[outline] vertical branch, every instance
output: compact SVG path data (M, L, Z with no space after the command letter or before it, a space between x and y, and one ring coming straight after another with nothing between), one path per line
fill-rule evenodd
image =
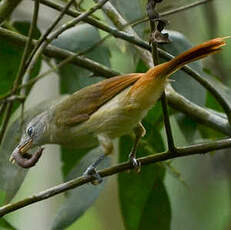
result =
M21 82L23 75L25 71L25 67L27 59L29 55L30 51L32 47L32 43L33 33L37 25L37 24L39 9L40 0L35 0L34 3L34 9L32 22L30 25L28 36L28 39L25 46L23 54L20 65L18 73L15 81L13 90L15 90L18 86L19 82ZM22 94L25 92L21 91Z
M23 77L23 75L25 71L25 66L26 60L29 54L32 44L32 38L33 32L37 22L39 7L39 0L36 0L34 6L33 18L32 22L30 26L29 32L28 39L25 46L21 61L17 75L15 79L13 87L11 91L11 95L15 93L16 92L21 81ZM11 112L14 104L14 100L10 101L9 101L7 106L6 107L5 115L3 119L1 131L0 129L0 143L1 143L8 124ZM23 112L23 105L22 107L22 114ZM23 121L23 116L22 119Z
M169 115L167 105L167 100L165 92L163 92L161 99L162 108L164 121L167 138L168 146L169 151L173 152L176 151L176 146L175 148L173 136L170 123ZM161 1L149 0L147 4L147 13L150 20L151 35L152 33L153 35L157 28L156 29L156 24L155 19L159 18L158 17L158 13L155 11L156 3ZM155 66L159 64L159 58L157 42L153 39L151 38L152 53L154 65ZM167 39L165 38L163 37L163 39Z
M19 71L19 79L21 74L22 77L25 71L25 69L26 61L29 55L30 51L32 47L32 43L33 33L37 25L39 10L40 0L35 0L34 3L34 9L33 16L28 35L28 39L26 44L25 47L21 62L20 68ZM21 125L23 124L24 116L23 118L24 110L24 100L22 101L21 114ZM25 84L28 80L30 77L30 75L24 75L25 76L20 78L24 78L22 80L22 84ZM26 88L22 88L20 91L20 95L23 97L27 96L26 95Z
M31 61L33 57L39 48L46 39L47 37L57 25L61 20L64 16L67 10L68 10L75 0L70 0L65 6L62 10L59 15L56 19L50 26L46 31L41 37L36 44L32 52L31 53L31 54L28 61L27 60L27 64L28 66Z
M7 125L9 121L10 116L13 105L12 101L10 101L6 106L5 113L3 117L2 126L0 132L0 145L2 141L2 140L4 136L5 130L6 132Z
M62 33L66 30L74 26L92 14L97 10L101 8L108 0L100 0L98 3L91 8L85 12L81 14L77 17L67 22L61 26L61 27L50 33L49 32L49 36L45 34L39 41L39 44L36 46L31 55L29 61L27 68L26 73L30 73L34 66L34 65L44 50L49 44L51 42L55 39ZM63 16L65 13L68 9L69 8L65 7L62 12ZM54 28L55 23L49 29L49 31L52 31ZM69 1L72 2L73 2L73 0ZM37 51L34 52L34 50L35 50ZM56 22L58 20L57 18Z

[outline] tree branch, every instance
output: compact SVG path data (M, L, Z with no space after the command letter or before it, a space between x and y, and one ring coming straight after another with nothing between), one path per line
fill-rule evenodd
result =
M213 0L202 0L200 1L194 2L190 4L183 6L179 7L175 9L170 10L159 14L159 15L161 18L181 12L192 8L206 3L211 1ZM131 22L127 24L133 27L138 25L139 24L143 23L150 20L148 19L150 18L146 17L144 18L138 19L132 22Z
M168 100L170 105L180 111L187 114L192 118L202 123L209 124L213 128L227 135L231 134L230 130L230 126L228 124L226 119L222 119L222 121L217 123L221 119L217 115L213 114L206 110L196 105L177 93L173 89L170 93L166 90ZM97 75L100 75L106 77L110 77L115 76L120 74L120 73L112 70L102 65L87 58L81 57L75 57L71 63L82 67L88 69L93 72ZM0 36L15 44L20 46L24 46L27 39L25 36L19 34L9 30L3 29L5 28L0 28ZM44 55L50 57L57 58L62 60L75 55L75 53L55 47L51 45L47 45L49 46L44 50ZM165 52L160 49L158 49L161 56L168 60L174 57L166 52ZM8 97L4 94L4 96L0 98L0 103L3 102L4 104L4 98ZM191 105L194 112L190 113ZM205 115L200 117L200 114L204 114ZM35 43L33 40L33 46Z
M111 19L118 29L125 30L126 32L119 31L113 27L108 26L90 17L85 18L84 21L96 27L113 35L129 42L141 48L151 51L151 46L147 45L149 44L138 37L138 36L131 27L127 26L128 24L115 9L109 1L103 8L108 17ZM208 90L212 93L212 94L221 105L226 113L231 123L231 108L219 92L212 85L208 80L203 78L197 73L188 66L183 66L182 70L187 73L191 76ZM150 59L150 55L144 52L142 49L140 50L137 48L141 56L144 61L151 69L152 63ZM42 3L52 8L60 11L63 7L59 4L46 0L41 0L41 4ZM158 48L159 55L166 60L171 60L174 56L163 50ZM212 0L203 0L205 1L200 1L189 5L184 8L187 9L201 4ZM79 15L80 13L76 11L72 10L68 10L66 13L71 16L75 17ZM171 14L169 13L165 13L164 16ZM179 10L183 10L183 8Z
M38 49L36 45L35 49L37 49L37 50L32 56L29 63L28 62L27 70L25 74L30 73L38 59L48 45L50 43L55 39L62 33L66 30L74 26L85 18L92 14L97 10L101 8L108 0L100 0L98 3L85 12L79 15L78 17L71 20L67 22L53 32L46 36L41 40L41 43L38 47ZM64 9L65 11L62 11L61 13L63 16L66 10L68 10L68 7L65 7ZM52 30L53 29L53 25L49 28ZM73 0L69 1L72 3ZM70 3L66 4L69 5L69 4Z
M162 93L161 99L162 111L165 129L166 134L167 138L168 147L169 151L170 151L174 152L176 148L174 142L174 140L171 127L169 115L168 111L167 98L164 90L163 95ZM147 13L150 20L150 29L151 35L156 29L156 24L151 15L153 11L155 11L156 4L153 5L153 4L152 0L149 0L147 4ZM159 64L159 57L158 46L157 42L153 41L151 41L152 50L152 54L153 62L155 66Z
M175 152L165 152L151 155L137 159L142 165L146 165L171 159L181 157L205 153L212 151L231 147L231 138L227 138L216 141L211 142L213 143L206 143L193 145L186 147L182 148L178 148ZM82 176L59 185L53 187L39 193L31 196L20 201L0 207L0 217L1 217L9 213L22 208L39 201L44 200L61 193L65 192L65 191L79 187L94 180L95 178L91 176L87 177ZM99 175L102 177L106 177L122 172L129 170L134 168L129 161L124 163L118 164L112 167L98 171Z
M111 19L115 26L119 29L124 29L127 33L131 34L130 36L123 36L123 40L124 39L136 45L135 47L143 60L149 68L153 67L152 58L150 54L150 53L142 51L144 50L139 48L141 48L141 47L147 50L151 51L153 49L146 42L142 41L132 28L129 26L125 28L124 27L127 23L126 21L113 6L110 2L107 2L102 8L107 16ZM208 90L214 96L218 102L222 107L227 115L228 119L231 124L231 108L225 99L219 92L210 82L210 81L202 77L195 71L193 69L186 65L181 69L192 77ZM158 52L160 56L166 60L170 60L175 57L174 56L163 50L159 48L158 47ZM129 38L132 34L132 39ZM95 0L96 2L99 0Z
M188 116L192 119L201 124L214 129L226 135L231 136L231 127L224 113L224 117L217 115L209 110L206 109L199 106L185 98L182 95L178 94L169 84L167 85L166 96L167 96L169 105L173 108L179 111L180 111Z
M111 69L92 60L81 56L81 57L78 56L73 52L56 47L52 45L48 45L44 51L43 54L47 56L48 57L50 57L63 60L71 56L76 56L72 59L71 63L87 69L93 72L97 75L100 75L104 77L110 77L115 76L120 74L119 72L111 70ZM0 27L0 37L9 41L21 47L24 47L26 42L28 38L15 32L5 29ZM34 46L36 42L38 41L34 40L32 42L32 46ZM0 97L1 101L2 97Z

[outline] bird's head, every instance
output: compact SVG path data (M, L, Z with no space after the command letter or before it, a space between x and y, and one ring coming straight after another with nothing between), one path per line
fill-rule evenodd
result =
M43 150L44 149L40 146L48 142L49 138L49 134L48 130L49 124L49 119L48 114L47 112L43 112L35 117L28 123L24 132L22 135L20 142L16 147L11 155L10 160L11 162L15 162L22 167L27 168L34 166L40 157ZM34 154L29 154L28 151L35 147L36 147L37 145L38 149Z

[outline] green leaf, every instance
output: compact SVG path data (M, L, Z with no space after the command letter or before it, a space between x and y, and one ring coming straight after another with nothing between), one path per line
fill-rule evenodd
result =
M219 112L223 112L224 111L222 107L221 106L217 101L212 95L210 92L207 92L206 105L206 107L210 108Z
M119 195L121 207L122 214L126 230L151 229L170 229L170 225L171 213L169 201L167 194L165 190L163 182L165 170L161 165L154 164L150 164L150 165L142 167L141 173L137 174L133 171L119 174L118 180L119 184ZM131 149L133 142L132 138L129 136L125 136L120 138L119 145L119 156L120 162L126 161L129 153ZM146 148L147 143L142 143L138 149L137 153L137 157L146 155L150 153L148 148ZM160 213L157 213L159 209ZM142 227L147 226L148 228Z
M146 130L146 134L143 138L142 140L144 140L149 147L148 149L151 154L153 153L160 152L164 151L165 147L162 137L160 133L161 128L163 125L162 115L162 111L160 107L161 105L159 101L156 106L155 106L148 112L147 116L143 119L142 123L144 127Z
M196 135L196 131L198 126L198 124L187 116L183 114L176 114L175 117L177 122L178 122L180 130L183 132L184 136L188 143L193 143Z
M0 219L0 224L1 230L16 230L16 228L15 228L11 225L3 218Z
M20 109L15 112L9 125L0 147L0 190L3 190L6 194L6 198L5 196L4 202L9 202L14 196L18 190L24 179L28 170L22 168L12 164L9 162L9 158L12 152L19 142L21 138L22 131L25 127L28 122L35 116L42 112L48 108L54 103L64 97L62 97L56 100L50 100L44 101L30 109L25 111L24 116L24 123L22 128L21 125L21 116Z
M5 191L0 189L0 205L1 207L4 203L6 196L6 192Z
M145 17L146 13L146 5L145 5L143 0L133 0L132 3L132 5L130 1L118 0L109 0L126 20L128 22L132 22ZM144 32L147 27L146 23L142 23L133 28L141 36L143 37L144 36Z
M0 38L0 48L1 52L0 59L0 73L1 71L0 80L0 95L2 95L9 91L13 85L14 80L16 76L20 62L22 53L22 49L6 40L2 38Z
M53 44L58 47L69 50L73 52L81 52L95 45L100 41L100 37L97 29L90 25L86 24L82 24L74 27L66 31L59 36L59 38L54 41ZM59 69L60 83L60 89L62 94L68 93L72 93L86 86L97 82L103 79L102 77L89 77L90 72L88 70L68 64ZM63 175L65 176L85 153L89 151L89 149L73 149L73 150L62 147L61 152L61 156L63 164ZM100 45L95 48L86 54L87 57L110 67L110 54L108 48ZM94 147L97 145L95 143Z
M231 108L231 101L230 103L231 97L231 89L229 88L225 85L215 76L207 69L205 69L205 71L209 76L209 81L213 86L213 87L217 89L230 108ZM210 92L207 92L206 105L206 107L210 109L210 111L223 118L227 119L227 117L225 113L224 114L224 110L214 97ZM201 126L200 124L199 129L199 130L203 138L208 139L215 139L224 137L224 134L221 133L212 129L209 127Z
M58 47L69 50L73 52L82 52L97 44L101 40L97 29L90 25L86 24L82 24L74 27L66 31L60 35L58 39L56 39L52 44ZM60 85L61 93L73 93L79 89L91 84L96 83L104 78L98 77L89 77L90 73L88 70L69 64L67 64L59 70L60 81ZM110 66L110 58L109 51L106 47L101 45L97 45L94 49L84 55L91 59L107 66Z
M185 73L182 71L178 71L170 78L174 80L171 84L175 90L193 102L197 104L202 106L205 105L206 99L206 91L200 84ZM174 56L176 56L192 47L192 44L188 41L184 35L178 32L174 31L168 31L171 42L170 44L167 44L160 46ZM201 75L205 77L207 77L205 73L203 71L201 61L197 61L190 64L189 65L189 66Z
M174 80L171 84L175 90L187 98L191 101L197 104L197 105L204 106L206 102L206 90L199 83L182 71L178 71L170 78ZM173 55L176 56L192 47L190 43L183 34L175 31L167 31L169 34L171 42L170 44L166 44L161 47ZM197 127L197 123L194 121L187 118L187 116L180 114L176 114L176 119L178 122L181 130L185 136L186 140L190 143L192 143L194 139ZM202 66L201 61L197 61L188 65L203 77L207 77L203 70ZM190 129L190 133L188 132Z
M139 226L139 230L146 229L170 230L171 211L169 198L164 184L163 181L158 178L155 183L154 182L153 188L144 207L144 210L142 214L141 221Z
M28 21L14 21L13 23L13 27L20 33L23 35L27 36L29 31L30 26L30 22ZM38 38L42 35L41 34L40 30L36 27L32 29L34 30L33 31L32 38L35 39L40 39Z
M0 59L0 73L1 71L0 80L1 84L0 91L0 95L4 94L10 90L17 74L23 52L23 48L19 47L15 44L12 43L7 40L0 38L0 48L1 52ZM24 35L28 35L29 26L29 22L15 22L14 25L18 31L20 33ZM31 77L33 77L39 73L41 62L40 60L35 66L32 74ZM33 38L38 38L40 33L38 29L36 27L35 33Z
M61 146L62 155L60 156L62 157L61 159L63 164L62 166L62 170L64 178L68 177L67 176L74 167L79 162L81 158L89 152L91 148L83 149L72 149L65 147Z
M95 201L104 187L106 180L104 179L102 183L96 186L89 184L82 185L81 187L71 190L67 192L67 196L64 203L59 210L53 222L52 230L60 230L65 228L74 223L77 219L83 215L83 214ZM75 178L82 175L89 165L96 161L96 159L103 153L99 147L90 151L76 166L68 175L67 180ZM99 169L105 168L110 166L109 158L105 158L103 162L99 165Z
M210 83L219 93L224 100L225 100L231 110L231 89L225 85L217 78L207 69L205 70L209 77L209 79L208 79ZM220 105L210 93L209 95L208 93L207 98L206 106L214 110L216 110L219 112L224 112L223 108Z
M31 22L27 21L14 21L13 24L14 28L21 34L25 36L28 36L29 31ZM41 67L42 61L42 57L39 57L38 60L34 66L30 75L30 79L31 79L35 77L39 74ZM41 35L41 33L38 27L34 27L33 29L32 38L35 39L39 39ZM26 89L26 94L28 94L32 86L28 86ZM32 52L32 49L31 50Z
M137 64L136 68L136 72L139 73L143 73L147 71L149 69L147 67L141 59L140 59Z

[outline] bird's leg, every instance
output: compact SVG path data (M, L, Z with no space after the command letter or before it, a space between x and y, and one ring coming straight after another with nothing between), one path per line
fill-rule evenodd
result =
M135 141L131 151L129 155L129 160L132 164L136 172L140 172L141 168L140 162L138 161L137 161L136 157L137 147L138 149L139 140L146 134L146 130L145 129L141 123L139 123L134 129L135 137Z
M98 157L96 161L90 165L84 173L83 175L86 176L92 176L96 179L95 180L91 182L93 183L91 184L96 185L102 182L103 181L101 177L96 171L96 167L102 162L105 157L113 152L113 144L110 138L105 135L98 135L98 140L102 149L103 149L104 154Z

